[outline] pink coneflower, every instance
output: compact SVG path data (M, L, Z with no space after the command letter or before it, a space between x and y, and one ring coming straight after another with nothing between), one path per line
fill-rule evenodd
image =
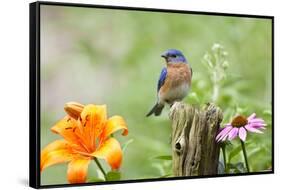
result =
M254 113L247 118L243 116L239 115L234 118L231 123L226 124L225 126L219 133L216 137L216 141L218 142L227 140L232 140L238 136L243 141L245 141L246 140L247 132L262 133L264 133L258 129L265 129L266 124L265 124L264 120L260 118L256 118L256 114Z

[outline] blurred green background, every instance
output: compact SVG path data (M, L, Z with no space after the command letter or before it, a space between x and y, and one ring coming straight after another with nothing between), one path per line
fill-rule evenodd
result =
M272 88L271 77L271 56L272 52L271 31L271 20L265 19L199 15L99 9L41 5L41 149L54 140L62 137L51 132L49 128L65 115L63 108L65 103L69 101L75 101L85 104L107 104L108 116L121 115L126 119L129 130L129 135L124 137L117 133L116 137L122 144L130 139L134 139L126 150L121 170L123 179L157 178L171 173L171 162L152 158L156 156L171 154L170 136L171 130L171 123L168 118L168 108L166 108L160 117L144 117L156 101L156 85L161 69L165 66L164 61L159 55L168 48L180 49L186 56L193 69L193 84L189 95L184 101L194 104L203 104L210 101L212 94L212 85L206 65L202 63L202 58L215 42L223 45L228 53L229 68L221 88L218 104L224 111L224 123L229 122L230 118L238 113L248 115L254 112L260 117L264 118L268 125L264 134L249 134L247 138L247 147L251 171L263 171L271 168L271 92ZM48 168L43 171L41 177L42 185L68 183L66 179L67 164L60 164ZM89 179L99 175L93 162L89 167ZM236 163L243 160L242 154L238 151L230 161ZM233 141L233 148L238 147L240 143ZM109 170L108 166L103 162L105 168Z

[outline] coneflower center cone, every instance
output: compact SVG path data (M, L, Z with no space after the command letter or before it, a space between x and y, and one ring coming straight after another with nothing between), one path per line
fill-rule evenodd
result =
M234 127L238 127L236 128L242 127L246 125L247 125L248 121L246 117L239 115L237 116L232 120L231 125Z

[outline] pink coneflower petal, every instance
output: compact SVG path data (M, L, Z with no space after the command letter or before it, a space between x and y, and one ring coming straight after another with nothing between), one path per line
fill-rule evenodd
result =
M231 126L232 127L231 123L228 123L224 125L226 127Z
M248 121L249 121L255 118L256 118L256 113L251 114L248 118L247 117Z
M259 118L257 118L249 120L249 123L264 123L264 120Z
M261 129L259 128L263 128L267 125L263 123L251 123L247 125L251 126L252 128Z
M222 141L226 141L226 140L228 136L228 134L227 134L220 140Z
M218 142L227 140L227 139L231 141L232 140L239 136L239 138L243 141L245 141L247 136L248 131L249 132L260 133L264 133L259 129L266 129L265 126L266 126L265 121L261 118L256 118L256 113L252 113L248 118L244 117L246 116L238 115L232 119L231 123L228 123L224 125L225 127L220 129L218 134L216 137L216 141Z
M239 129L235 127L235 128L232 129L228 134L228 139L231 140L235 138L236 137L237 137Z
M246 139L247 133L244 127L240 127L239 130L239 136L242 141L245 141Z
M248 131L258 133L263 133L263 132L254 127L253 127L250 125L246 125L245 127Z
M218 142L222 140L228 133L232 128L232 126L228 126L224 128L223 128L220 133L216 136L216 141L218 141Z

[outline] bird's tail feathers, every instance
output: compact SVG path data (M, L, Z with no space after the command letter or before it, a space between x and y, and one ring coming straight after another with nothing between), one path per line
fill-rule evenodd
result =
M148 117L154 113L155 116L159 116L161 114L163 107L164 109L164 104L162 104L156 103L155 105L146 116Z

